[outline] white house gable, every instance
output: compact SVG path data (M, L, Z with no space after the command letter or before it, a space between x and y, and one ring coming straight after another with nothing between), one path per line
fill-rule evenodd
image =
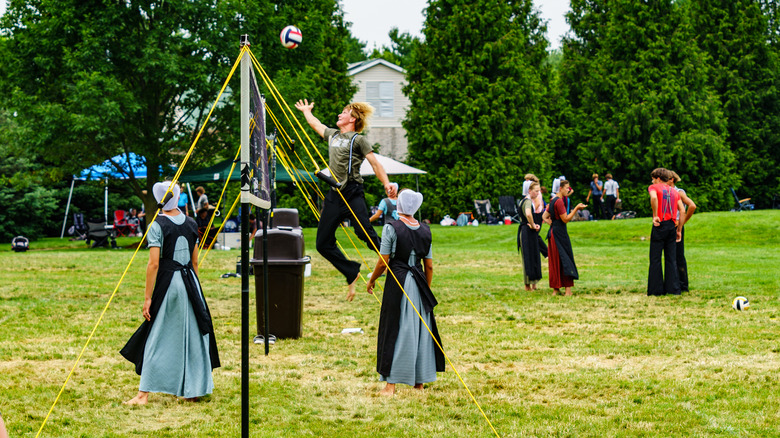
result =
M352 100L369 102L375 107L376 111L369 124L369 128L366 134L368 141L380 144L380 153L398 159L402 159L406 156L408 145L405 132L401 123L405 116L410 104L408 98L403 94L402 90L406 83L404 70L398 66L382 59L376 59L349 65L348 72L358 90Z

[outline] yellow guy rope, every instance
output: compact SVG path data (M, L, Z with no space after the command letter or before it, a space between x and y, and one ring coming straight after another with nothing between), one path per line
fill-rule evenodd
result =
M392 276L417 314L423 324L451 367L452 367L460 381L464 387L495 435L500 438L500 436L490 421L482 408L470 390L460 374L441 345L436 339L431 330L410 298L395 274L390 268L388 263L384 260L374 242L372 240L371 244L375 252L378 254ZM339 195L352 214L353 218L358 218L340 191L336 190ZM249 52L255 64L262 73L264 82L267 76L262 68L259 64L250 50ZM292 111L282 97L281 99L288 111L292 114ZM368 235L366 230L360 222L356 220L365 234ZM303 128L299 121L293 116L294 119L303 131ZM281 95L271 82L269 88L273 86L273 90ZM304 130L304 134L313 146L313 143ZM323 157L315 147L320 158L325 162ZM267 78L266 86L270 82L270 78ZM307 153L311 156L307 148ZM332 171L330 175L334 176Z
M73 374L85 352L117 292L136 257L141 245L136 248L130 261L124 271L93 328L76 360L67 376L65 381L62 386L36 434L36 438L40 436L55 407L62 395L66 386ZM174 182L177 180L185 166L210 117L220 98L235 71L244 52L245 48L242 48L241 54L237 58L214 103L209 114L181 164L174 178ZM151 223L153 223L159 213L159 210L154 213ZM141 241L145 239L148 232L148 226ZM174 184L172 182L168 191L170 192Z
M239 144L238 150L234 158L233 163L227 177L218 201L215 207L214 213L211 216L205 231L202 239L200 243L199 251L202 250L208 237L209 231L210 231L222 201L223 197L231 178L233 172L236 166L239 155L240 155L241 147ZM213 247L214 239L211 239L211 244L210 242L209 248ZM225 220L224 219L220 227L220 231L223 228ZM230 213L228 213L227 218L230 218Z

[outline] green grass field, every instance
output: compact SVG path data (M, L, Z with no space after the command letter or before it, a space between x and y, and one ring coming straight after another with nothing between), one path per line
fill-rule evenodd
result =
M539 436L614 437L717 437L780 436L780 345L777 341L780 322L780 211L697 214L686 228L686 246L692 291L680 297L646 297L650 219L570 223L569 228L581 279L575 283L574 297L551 296L546 273L540 291L524 292L515 244L516 226L432 227L434 239L436 313L445 351L501 437ZM307 253L313 258L313 276L306 278L303 338L279 341L266 358L260 345L251 345L251 437L483 437L496 436L451 367L421 393L402 386L391 400L375 395L382 386L374 369L379 302L362 289L354 302L347 303L344 279L313 250L314 230L306 230ZM223 367L214 371L215 394L196 404L178 402L172 396L152 394L148 407L128 407L120 403L136 395L139 378L118 351L140 323L147 251L141 250L125 277L93 339L42 432L41 437L240 437L240 278L220 279L220 274L234 270L239 250L210 252L201 269L202 283L212 310ZM32 251L16 255L7 244L0 251L0 409L12 437L34 437L133 254L133 250L85 249L83 242L49 239L32 243ZM730 301L739 294L750 298L750 310L733 311ZM345 327L362 327L365 334L340 334ZM377 258L362 250L372 267ZM254 310L254 281L251 277L251 305ZM126 238L120 246L139 240ZM346 248L352 245L339 233Z

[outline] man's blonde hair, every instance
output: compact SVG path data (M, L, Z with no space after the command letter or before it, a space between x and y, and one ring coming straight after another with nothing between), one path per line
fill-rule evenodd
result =
M373 106L366 102L353 102L346 106L350 111L351 116L356 119L354 123L355 127L355 132L360 133L368 126L368 120L373 114L375 110Z

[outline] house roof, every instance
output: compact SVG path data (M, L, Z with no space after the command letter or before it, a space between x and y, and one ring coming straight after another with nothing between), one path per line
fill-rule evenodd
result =
M348 64L348 68L347 73L351 76L371 68L378 65L383 65L389 68L404 74L407 72L404 69L397 65L380 58L376 58L364 61Z

